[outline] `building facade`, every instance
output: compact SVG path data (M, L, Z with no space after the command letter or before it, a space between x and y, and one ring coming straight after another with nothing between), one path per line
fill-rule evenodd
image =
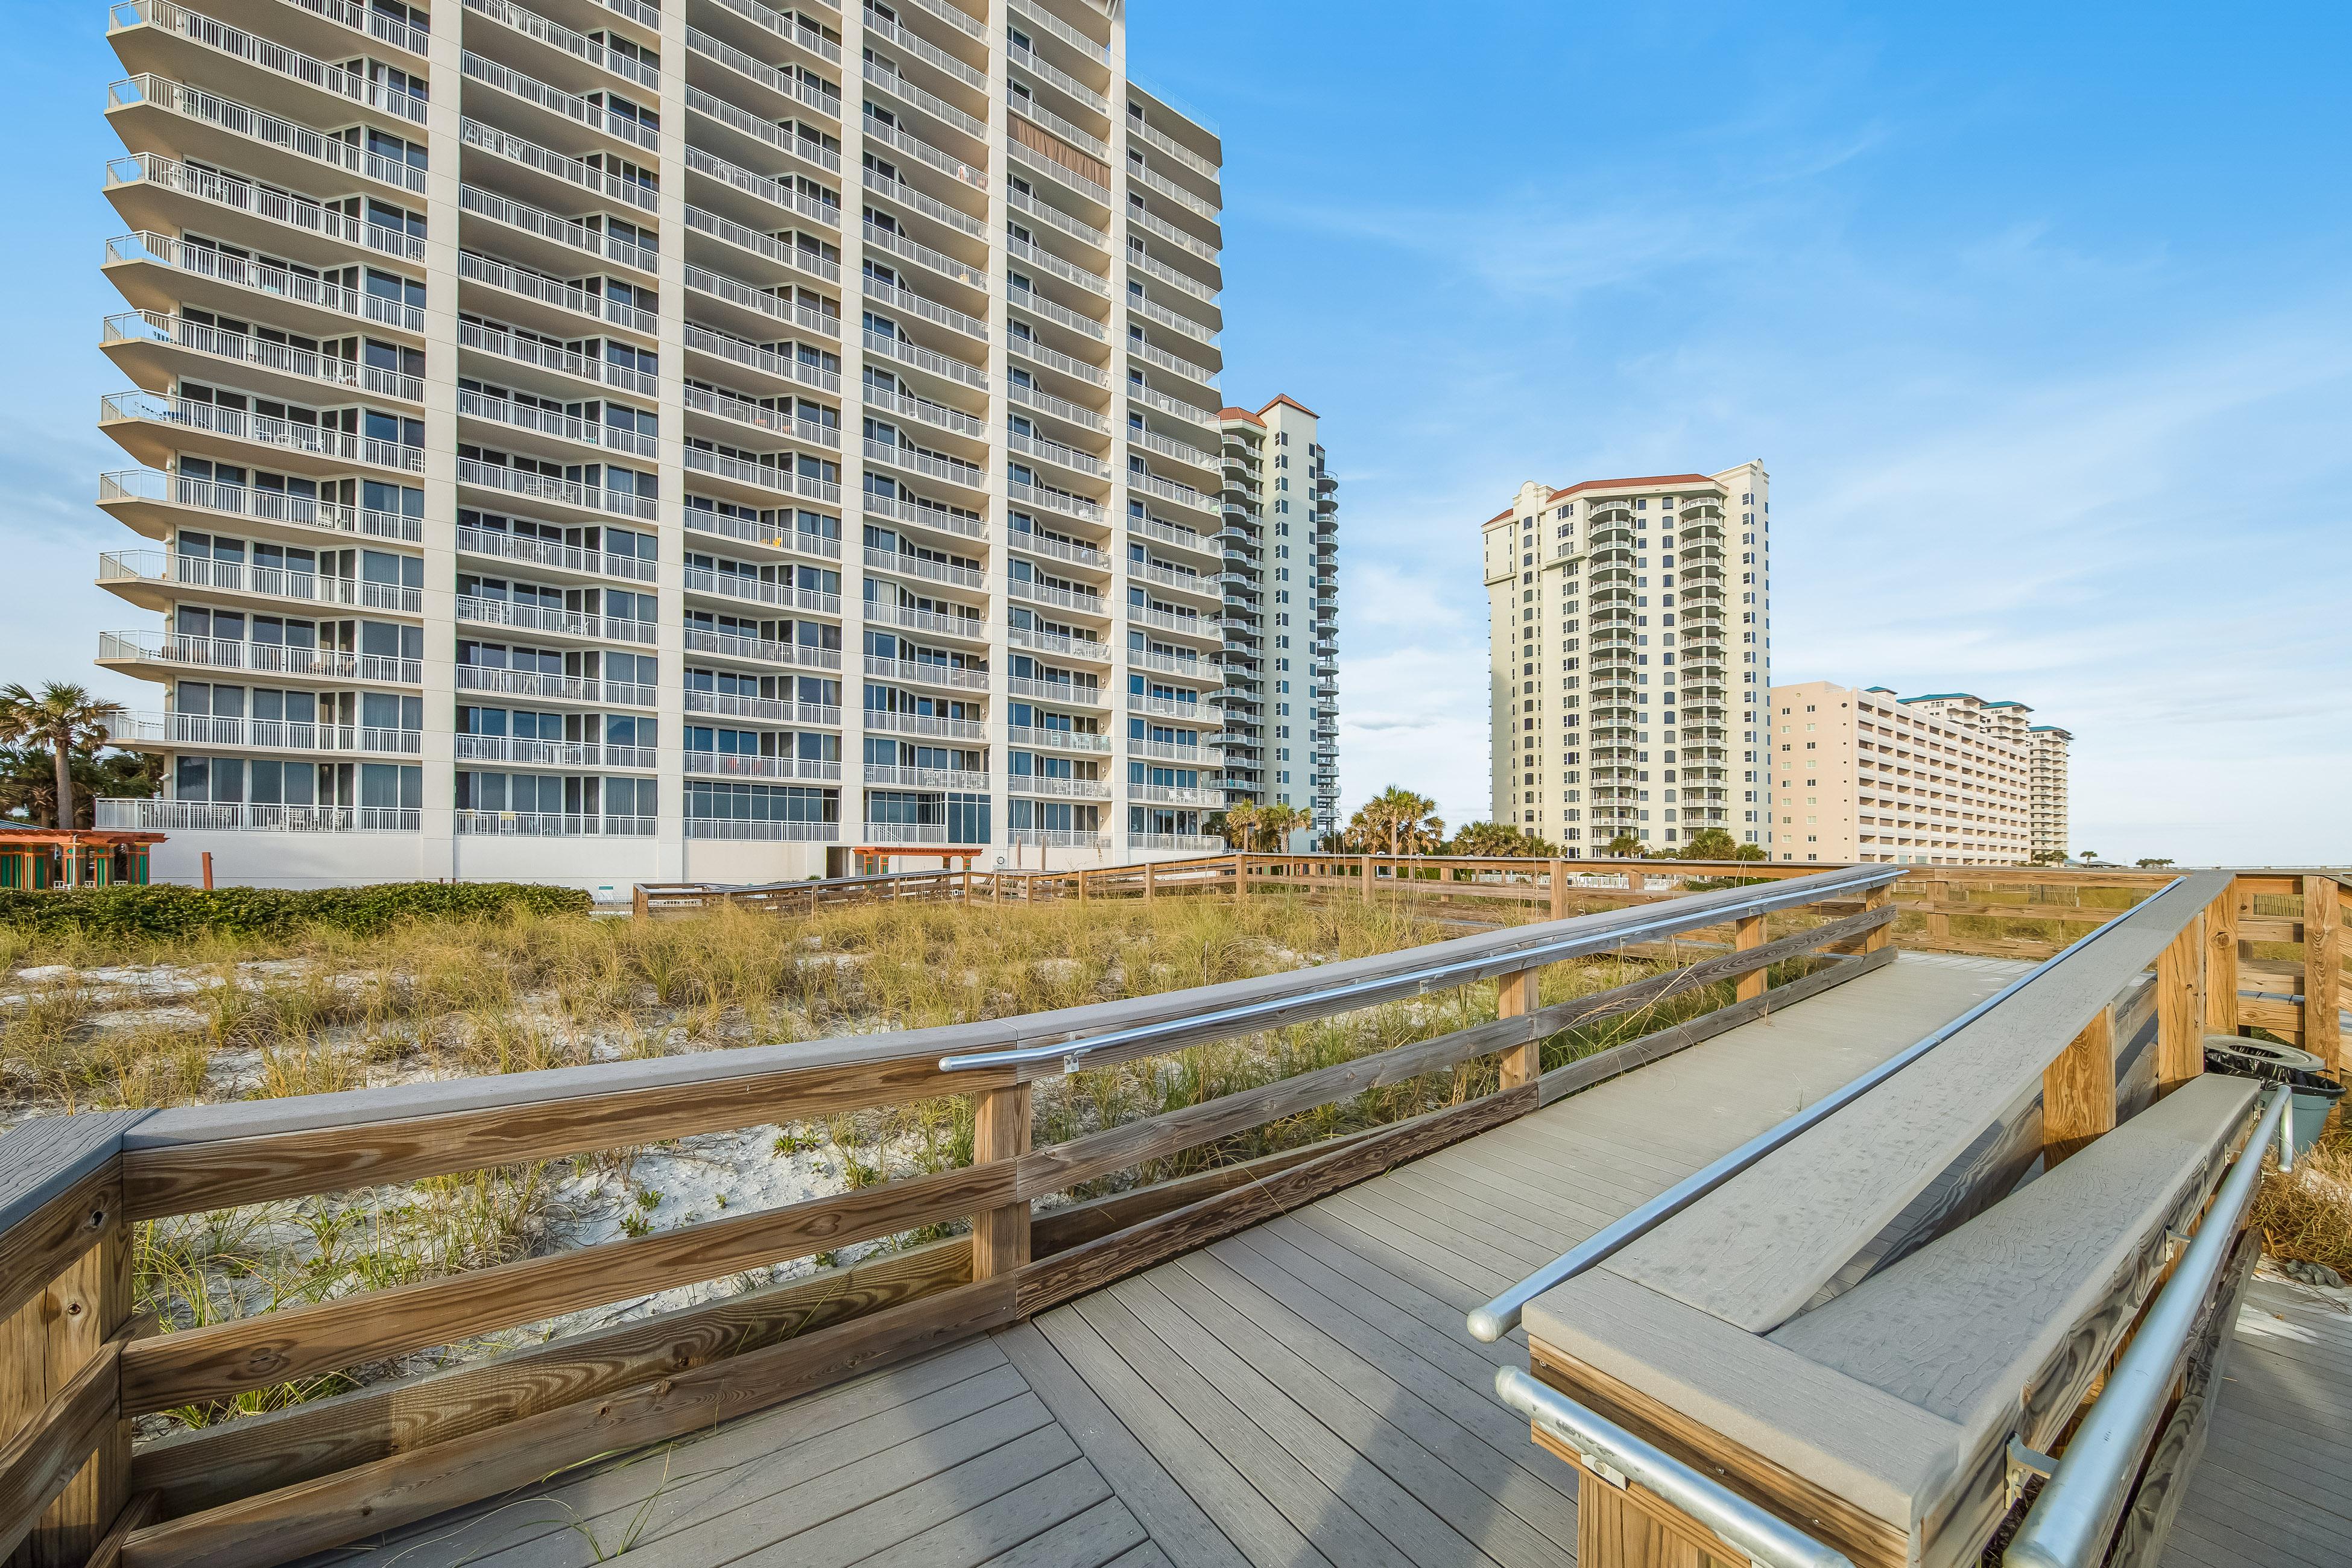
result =
M2063 859L2071 854L2068 785L2071 732L2055 725L2038 725L2028 728L2032 768L2030 810L2032 846L2035 859Z
M1285 395L1254 413L1234 406L1223 409L1225 658L1225 793L1228 803L1286 804L1311 813L1313 826L1294 837L1301 843L1338 829L1337 722L1337 479L1329 474L1317 414Z
M1776 687L1771 692L1771 738L1780 782L1776 859L2002 867L2028 863L2035 851L2033 783L2037 743L2025 705L1949 691L1903 699L1884 686L1857 690L1820 680Z
M103 322L102 344L132 387L101 405L101 425L137 465L102 478L100 504L146 542L102 557L100 579L143 618L99 640L101 664L157 683L157 700L118 738L169 755L166 799L102 804L103 824L168 830L157 877L181 879L212 848L227 879L291 883L420 877L755 881L970 853L984 864L1090 864L1216 847L1200 825L1221 803L1220 162L1217 137L1128 79L1122 8L1088 0L1010 0L992 22L950 0L529 0L122 1L109 31L122 67L108 111L127 149L105 177L121 226L102 264L128 307Z
M1493 821L1517 825L1572 852L1596 854L1625 837L1654 849L1678 848L1705 828L1721 828L1737 843L1773 846L1771 754L1759 734L1770 682L1769 476L1759 461L1710 476L1695 473L1584 481L1560 489L1530 481L1483 530L1484 563L1490 605L1490 763Z

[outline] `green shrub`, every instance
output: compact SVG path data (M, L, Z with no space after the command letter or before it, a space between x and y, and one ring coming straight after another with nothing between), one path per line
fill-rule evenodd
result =
M411 882L298 890L253 888L204 889L162 885L50 891L0 889L0 926L24 931L37 938L73 934L170 942L206 935L284 938L310 926L326 926L358 934L373 934L404 921L514 914L586 914L593 902L583 889L531 884Z

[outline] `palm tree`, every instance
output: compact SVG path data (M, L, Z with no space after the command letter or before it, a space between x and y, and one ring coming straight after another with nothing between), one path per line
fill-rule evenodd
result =
M57 826L71 829L76 820L71 769L72 753L95 750L110 739L109 725L124 715L121 705L101 700L79 684L49 682L37 695L17 682L0 689L0 742L47 745L52 753L57 784Z
M1255 816L1256 829L1265 849L1274 852L1281 852L1292 832L1311 823L1311 815L1303 808L1287 803L1275 802L1257 808Z
M1239 850L1247 850L1253 847L1261 808L1253 803L1245 801L1229 805L1217 821L1214 830L1223 837L1230 847Z
M1693 860L1728 860L1736 858L1736 847L1727 831L1718 827L1707 826L1694 832L1685 845L1681 858Z
M1391 785L1369 804L1358 816L1387 838L1390 856L1434 851L1444 834L1444 823L1434 816L1435 801L1397 785Z
M1619 833L1607 846L1604 853L1610 857L1625 858L1643 858L1646 856L1646 848L1637 837L1630 833Z

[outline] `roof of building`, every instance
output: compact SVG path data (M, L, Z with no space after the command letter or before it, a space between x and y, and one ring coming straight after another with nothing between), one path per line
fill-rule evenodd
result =
M1317 413L1286 394L1276 395L1257 412L1261 416L1268 410L1279 405L1291 407L1312 418L1320 418Z
M2040 733L2053 733L2071 739L2071 731L2062 727L2053 725L2031 726L2030 732Z
M1226 407L1219 410L1219 418L1223 419L1238 419L1263 426L1264 422L1255 413L1238 407Z
M0 848L32 846L59 846L68 844L109 846L144 845L164 842L166 835L156 831L99 828L63 830L51 827L0 823Z
M2005 700L1985 703L1988 708L2001 709L2017 709L2026 711L2032 710L2028 705L2014 700Z
M1942 692L1924 694L1913 697L1898 699L1906 703L1912 702L1963 699L1978 701L1982 701L1968 692Z
M1642 476L1580 481L1576 484L1551 491L1543 504L1548 505L1582 491L1598 489L1648 488L1663 485L1703 484L1722 488L1719 481L1705 474L1685 473L1669 475ZM1516 514L1517 509L1512 506L1489 520L1490 523Z
M1895 695L1895 689L1882 686L1874 686L1864 689L1871 693L1891 695Z

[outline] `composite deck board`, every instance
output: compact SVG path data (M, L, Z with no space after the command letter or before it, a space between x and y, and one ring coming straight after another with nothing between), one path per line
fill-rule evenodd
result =
M1495 1367L1526 1363L1524 1335L1485 1345L1467 1335L1467 1310L1774 1121L1943 1022L2024 967L2011 963L1906 955L1879 971L985 1337L678 1443L421 1524L380 1541L408 1568L581 1568L626 1537L625 1561L655 1568L860 1564L877 1568L1574 1568L1575 1482L1492 1397ZM2228 1403L2216 1419L2215 1451L2229 1449Z
M2202 1456L2192 1473L2163 1557L2163 1568L2249 1568L2252 1565L2334 1568L2352 1559L2352 1316L2299 1286L2256 1279L2242 1305Z

